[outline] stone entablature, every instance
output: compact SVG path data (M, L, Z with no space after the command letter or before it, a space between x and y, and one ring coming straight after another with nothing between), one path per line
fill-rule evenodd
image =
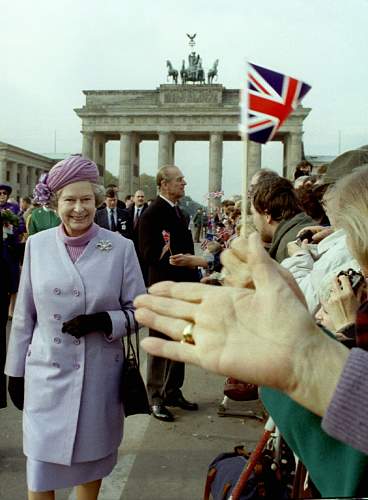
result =
M13 189L11 196L17 198L24 196L30 196L39 177L43 173L49 171L52 166L56 163L56 160L47 157L6 143L0 142L0 182L5 182L10 184Z
M209 191L221 191L222 167L222 143L227 140L241 140L238 130L240 115L238 89L227 89L221 85L180 85L164 84L154 90L85 90L86 104L75 111L82 120L83 153L98 164L101 176L105 168L105 143L110 140L120 140L120 164L119 179L121 195L130 193L139 187L139 143L143 140L159 140L158 166L174 162L175 150L175 142L181 140L208 140L210 146ZM290 177L296 165L302 159L302 145L303 121L308 115L311 109L299 106L278 131L274 139L284 143L284 174ZM248 168L250 176L261 167L261 145L249 141L248 152Z

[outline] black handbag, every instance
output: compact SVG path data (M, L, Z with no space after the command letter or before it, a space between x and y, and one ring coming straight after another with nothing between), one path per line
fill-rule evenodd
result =
M124 358L124 362L122 372L120 393L125 415L125 417L136 414L150 414L150 408L145 384L139 369L139 329L137 323L134 318L136 342L136 348L135 350L131 339L132 334L130 320L128 313L123 311L127 321L127 329L126 340L122 339Z

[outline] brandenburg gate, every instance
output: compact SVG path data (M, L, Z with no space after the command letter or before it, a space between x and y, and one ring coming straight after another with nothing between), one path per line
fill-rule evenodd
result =
M212 83L217 75L218 59L208 73L207 84L200 56L192 51L188 57L189 64L186 69L184 59L180 74L182 83L177 83L179 72L173 68L171 62L167 61L168 77L172 77L172 83L163 84L154 90L84 90L86 98L85 106L74 110L82 120L83 154L96 162L103 177L105 167L105 150L107 141L120 140L119 190L120 196L132 193L139 188L140 162L140 143L145 140L158 140L159 145L158 150L157 167L175 163L175 142L180 141L209 141L209 159L208 192L217 192L222 190L223 164L223 141L237 141L241 139L238 130L240 115L238 89L227 89L223 85ZM303 122L311 110L300 105L278 131L273 140L281 141L284 147L283 162L283 175L291 177L295 167L302 158L302 146ZM249 177L262 167L261 144L248 141L248 159ZM188 36L191 40L190 47L194 46L194 36ZM239 169L242 169L242 161L239 157ZM184 172L188 170L187 166L183 165Z
M106 143L111 140L120 140L119 190L121 195L132 193L139 188L139 152L141 140L159 140L157 166L175 163L175 142L180 141L209 141L209 192L221 191L223 170L222 165L223 141L240 141L238 130L240 113L239 108L239 90L226 88L219 84L205 85L181 85L165 84L155 90L85 91L86 103L83 108L74 110L82 120L83 154L96 162L103 177L105 167L105 151ZM303 122L311 109L299 106L278 131L274 140L283 142L284 150L283 174L290 178L296 165L302 158L302 146ZM248 141L248 163L250 176L261 168L261 144ZM241 158L238 166L241 168Z

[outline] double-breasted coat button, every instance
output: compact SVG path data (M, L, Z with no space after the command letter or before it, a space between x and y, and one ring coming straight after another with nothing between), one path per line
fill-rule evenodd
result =
M53 316L55 320L61 320L61 315L59 314L54 314Z
M74 367L77 371L80 367L80 364L79 363L75 363L74 366Z
M56 362L53 362L52 365L53 367L58 368L60 367L60 364Z
M78 339L74 339L73 342L75 345L79 345L80 344L80 340Z
M53 294L60 295L61 291L59 288L54 288L53 292L55 293Z
M80 291L76 289L73 289L73 295L77 297L78 296L80 295Z
M59 344L61 343L61 339L59 337L55 337L54 339L54 343Z
M28 358L30 355L31 357L31 353L30 349L27 353Z

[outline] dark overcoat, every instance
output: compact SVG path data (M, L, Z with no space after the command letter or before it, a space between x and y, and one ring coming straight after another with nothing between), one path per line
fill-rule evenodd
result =
M148 267L148 284L151 285L157 282L168 280L179 282L199 281L199 277L197 269L191 269L187 267L179 267L170 265L169 261L170 255L170 251L167 251L163 256L162 253L165 243L163 232L164 231L170 234L170 248L172 254L194 254L194 246L191 232L188 227L187 221L184 215L179 218L175 210L167 201L158 196L149 206L141 216L139 224L139 252L141 257Z

